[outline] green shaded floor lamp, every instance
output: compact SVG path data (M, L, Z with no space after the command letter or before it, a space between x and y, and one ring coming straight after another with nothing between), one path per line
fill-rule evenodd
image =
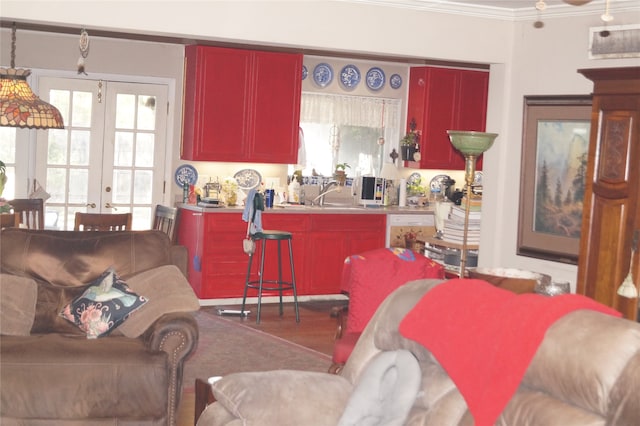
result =
M466 193L465 219L464 226L462 250L460 258L460 278L464 278L465 274L467 258L467 246L469 218L472 191L472 187L475 177L475 169L477 157L486 151L492 146L494 141L499 134L470 131L463 131L447 130L451 144L465 156L465 171Z

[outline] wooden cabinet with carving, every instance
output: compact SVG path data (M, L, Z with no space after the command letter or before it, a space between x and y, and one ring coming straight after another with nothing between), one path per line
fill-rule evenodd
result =
M578 71L594 83L590 141L578 268L577 292L619 310L627 318L636 320L638 312L638 298L626 298L617 294L617 290L631 269L632 276L637 289L640 284L640 254L631 250L634 233L640 233L640 67L625 68L585 69Z

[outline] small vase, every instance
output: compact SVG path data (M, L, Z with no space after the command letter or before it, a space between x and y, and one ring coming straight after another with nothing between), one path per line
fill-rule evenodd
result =
M340 186L344 186L346 182L346 172L341 170L337 171L335 171L334 175L334 179L337 181Z
M408 146L401 146L401 156L403 161L415 161L414 158L414 154L416 153L416 149L415 146L410 146L406 145Z

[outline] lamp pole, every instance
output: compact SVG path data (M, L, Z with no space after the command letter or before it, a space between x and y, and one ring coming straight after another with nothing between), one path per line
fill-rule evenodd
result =
M464 278L466 270L468 239L468 230L472 191L472 187L475 176L475 166L477 157L490 148L498 135L495 133L489 133L470 131L462 131L448 130L449 139L453 146L462 153L465 158L466 205L465 206L465 216L463 236L462 252L460 258L460 269L459 274L461 278Z

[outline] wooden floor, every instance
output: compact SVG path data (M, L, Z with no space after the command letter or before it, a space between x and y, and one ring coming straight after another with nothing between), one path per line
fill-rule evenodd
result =
M344 303L340 301L325 301L321 302L310 302L300 303L300 323L295 322L293 303L284 304L284 315L280 318L277 304L262 304L260 325L255 322L255 305L249 305L248 309L253 313L247 318L228 316L230 320L240 322L248 326L324 353L331 355L333 350L333 339L336 329L336 320L330 314L332 306L337 306ZM183 393L178 415L177 426L190 426L194 424L194 412L195 396L192 391ZM235 306L226 306L230 309L240 309Z

